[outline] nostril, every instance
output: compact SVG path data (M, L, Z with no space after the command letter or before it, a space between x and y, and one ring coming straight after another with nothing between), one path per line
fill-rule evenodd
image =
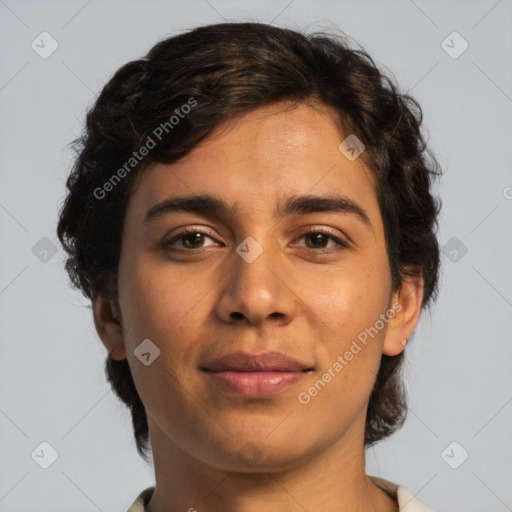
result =
M242 318L245 316L241 313L237 312L234 312L230 314L231 318L238 319Z

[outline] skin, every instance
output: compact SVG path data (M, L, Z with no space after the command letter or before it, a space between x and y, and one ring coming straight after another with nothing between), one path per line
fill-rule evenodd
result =
M94 320L99 335L113 359L128 359L136 385L147 412L155 466L156 490L146 510L150 512L198 511L251 512L262 511L398 511L397 502L369 480L365 472L364 431L367 404L382 354L395 355L405 349L401 342L412 334L421 313L422 281L408 281L393 292L385 245L383 223L374 189L373 177L360 158L350 162L337 148L345 136L334 112L326 107L302 104L293 108L279 103L227 121L179 163L153 165L138 175L126 212L119 272L120 326L114 321L115 307L100 294L93 297ZM218 387L199 368L206 361L239 350L257 354L276 349L315 369L290 388L267 399L233 396ZM334 212L299 213L280 219L272 216L276 204L291 196L303 194L344 195L362 207L369 217L371 228L353 214ZM185 212L165 214L144 225L146 211L167 198L208 193L236 206L239 212L217 217ZM357 335L375 323L396 302L402 310L307 404L300 404L296 395L312 386L350 347ZM251 235L264 250L256 260L249 264L236 253L236 247ZM148 338L162 351L148 367L135 358L134 349ZM177 239L173 249L161 247L187 226L207 233L204 238ZM311 226L332 232L319 239L307 235ZM336 244L330 234L349 243L347 249Z

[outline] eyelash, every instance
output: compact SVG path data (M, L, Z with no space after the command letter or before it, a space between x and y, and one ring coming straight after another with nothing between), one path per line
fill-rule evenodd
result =
M309 230L301 234L299 238L300 239L308 235L321 234L326 236L338 244L338 248L323 248L315 249L304 247L305 249L309 249L318 254L330 253L339 251L350 247L348 243L343 240L324 228L310 228ZM186 235L199 233L207 236L215 240L215 239L211 232L193 227L188 227L183 230L174 236L169 240L163 243L164 248L172 251L191 252L200 250L203 248L193 249L177 249L171 246Z

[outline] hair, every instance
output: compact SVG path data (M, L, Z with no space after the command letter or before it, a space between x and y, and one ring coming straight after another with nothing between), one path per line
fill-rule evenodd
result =
M92 301L93 294L101 294L117 304L117 285L123 223L133 183L138 173L154 163L174 163L186 155L223 122L256 109L282 102L316 104L332 108L348 133L354 134L366 145L361 157L374 177L376 195L383 220L386 248L394 292L407 279L423 278L422 309L428 308L437 295L440 260L436 231L441 201L432 195L432 186L441 173L440 166L421 133L422 111L417 101L409 95L400 93L397 85L379 69L364 48L351 48L351 41L344 35L322 32L309 34L259 23L221 23L201 27L158 42L144 58L129 62L116 71L87 113L85 130L72 144L76 156L67 183L67 193L60 212L57 234L67 254L65 267L72 285ZM403 352L395 356L382 355L380 366L368 404L364 442L369 447L402 427L407 411L406 398L401 376ZM107 357L105 365L106 376L116 394L131 410L137 452L145 459L151 450L146 411L137 391L127 359L120 361ZM160 125L159 141L139 164L130 159L154 135ZM177 116L192 99L198 103L174 124L170 116ZM128 160L133 169L127 170Z

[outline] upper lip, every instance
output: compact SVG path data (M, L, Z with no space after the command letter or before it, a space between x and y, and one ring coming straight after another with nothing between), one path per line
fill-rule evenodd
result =
M273 351L260 354L253 354L239 351L235 353L223 356L212 361L203 366L203 370L220 372L221 371L281 371L296 372L305 371L311 369L307 366L280 352Z

